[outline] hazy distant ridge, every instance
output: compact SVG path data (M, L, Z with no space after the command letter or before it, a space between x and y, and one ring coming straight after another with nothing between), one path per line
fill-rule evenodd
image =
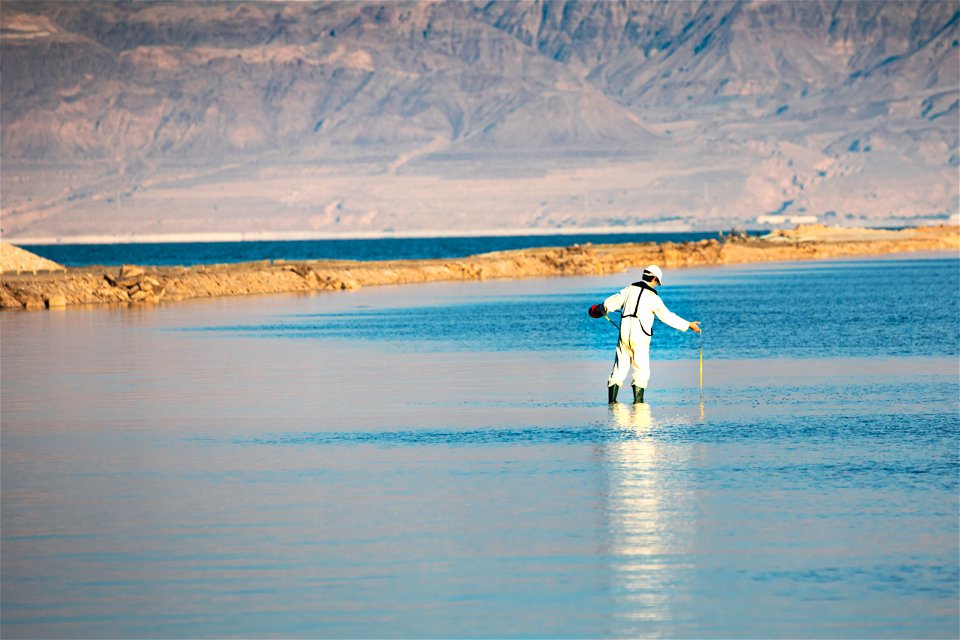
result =
M630 225L721 225L776 211L874 223L918 215L947 217L958 209L958 86L960 82L960 13L956 2L523 2L353 3L4 3L0 80L4 233L18 235L267 231L354 231Z

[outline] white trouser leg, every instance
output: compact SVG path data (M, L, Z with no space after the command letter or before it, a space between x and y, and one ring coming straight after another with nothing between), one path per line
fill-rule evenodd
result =
M628 374L633 353L628 344L622 339L618 342L613 369L608 379L608 386L622 386Z
M651 374L649 360L649 354L650 340L647 338L634 345L632 352L633 384L638 387L646 388Z

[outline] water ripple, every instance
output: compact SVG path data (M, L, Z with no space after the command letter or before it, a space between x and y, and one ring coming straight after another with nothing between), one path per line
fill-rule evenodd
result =
M621 415L611 412L614 419L578 425L461 429L415 429L372 431L307 431L269 434L231 440L232 444L288 446L310 445L321 446L368 445L384 447L526 445L564 444L575 445L650 440L663 443L716 444L747 441L815 444L819 442L853 442L865 440L898 441L907 437L915 443L953 439L960 433L960 417L940 414L851 416L823 420L808 416L784 417L753 422L731 421L695 422L684 416L657 418L646 412L624 409ZM197 441L213 441L198 436Z

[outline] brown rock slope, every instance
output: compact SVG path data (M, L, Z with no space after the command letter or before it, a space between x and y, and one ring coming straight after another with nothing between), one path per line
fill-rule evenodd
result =
M6 261L0 285L0 309L38 309L81 304L110 303L141 304L195 298L290 292L331 291L369 286L463 280L608 274L637 269L651 263L672 267L826 259L836 257L922 251L960 251L960 228L954 226L930 227L893 231L837 229L813 225L774 233L762 238L732 237L688 243L648 243L605 245L580 245L495 252L458 259L414 260L368 262L323 260L288 263L278 261L187 267L145 267L125 266L120 269L86 268L45 272L7 271Z
M61 265L7 243L0 242L0 273L13 272L18 273L26 271L32 272L41 271L62 270L66 269Z

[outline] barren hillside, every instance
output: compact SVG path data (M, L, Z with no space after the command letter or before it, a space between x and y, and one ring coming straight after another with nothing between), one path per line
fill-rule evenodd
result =
M3 235L10 238L232 231L360 231L642 225L664 229L725 228L772 212L815 215L827 223L882 225L946 218L958 210L960 13L955 1L657 2L582 2L528 0L489 2L190 3L4 2L0 14Z

